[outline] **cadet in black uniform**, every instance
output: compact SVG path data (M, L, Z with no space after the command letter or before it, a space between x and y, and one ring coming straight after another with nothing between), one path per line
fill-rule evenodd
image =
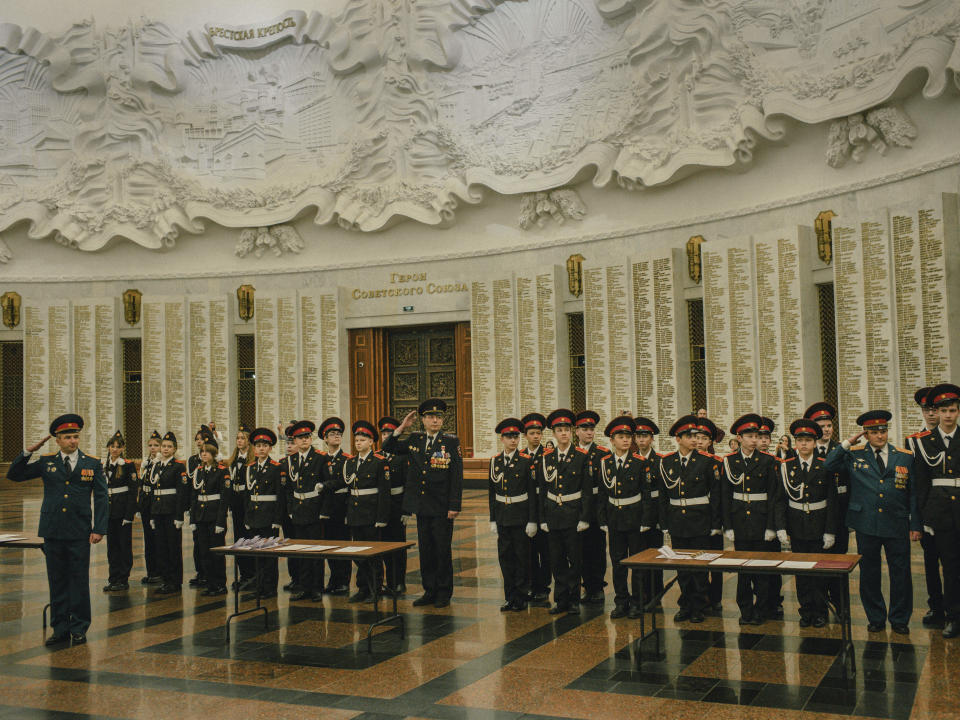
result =
M407 471L407 458L380 450L388 458L390 478L390 512L387 526L381 531L381 540L391 542L406 542L406 523L403 513L403 502ZM391 594L403 595L406 591L405 581L407 562L407 553L405 549L400 553L391 553L384 560L386 590ZM384 416L378 421L381 443L385 442L387 439L400 424L399 420L389 416Z
M260 427L250 432L250 443L253 448L249 464L236 472L232 490L241 482L244 486L242 492L245 503L244 516L246 523L246 533L251 537L272 537L278 535L281 529L282 498L286 488L285 465L270 458L270 451L277 441L276 433L267 428ZM260 575L257 579L257 589L261 598L271 598L277 596L278 572L278 563L276 559L260 558Z
M321 480L325 486L338 482L342 479L343 465L350 456L341 450L342 436L345 429L345 422L337 417L329 417L320 424L319 435L326 445L326 452L322 453ZM328 490L323 496L321 514L323 518L323 539L342 541L351 540L351 531L347 521L347 488L340 483L335 490ZM335 595L346 594L349 590L352 564L350 560L329 560L330 576L324 592ZM323 566L320 560L321 576L321 583L323 578Z
M377 434L376 428L368 421L358 420L351 427L356 455L346 456L341 469L342 476L338 485L348 490L346 519L351 533L351 541L379 541L382 529L386 528L390 513L390 483L389 460L385 454L373 450ZM357 578L358 590L349 598L349 602L360 602L370 599L379 593L382 582L381 563L365 559L357 559Z
M579 536L589 525L589 519L594 513L593 479L587 451L572 444L573 413L566 409L557 409L548 416L547 422L554 434L557 447L545 449L535 466L540 490L541 506L539 516L542 530L548 532L551 552L551 566L554 577L554 604L549 614L580 614L580 579L582 575L582 542Z
M77 646L86 642L86 633L91 621L89 586L90 545L99 543L108 528L109 504L106 481L100 461L78 450L80 433L84 424L82 417L75 414L65 414L51 422L48 436L28 447L13 460L6 477L16 483L42 477L44 491L40 514L38 534L43 539L49 589L53 635L44 642L49 647L69 642ZM34 454L53 436L60 451L40 456Z
M919 452L914 464L918 477L918 506L925 532L934 538L943 568L944 589L943 604L945 625L941 635L949 640L960 635L960 434L957 430L958 413L960 409L960 387L950 384L941 384L930 390L926 401L938 408L939 422L937 429L918 439L914 446Z
M199 546L200 574L205 580L204 597L226 594L225 555L211 553L211 548L224 546L226 520L232 484L228 467L217 462L218 446L208 441L200 450L200 464L192 476L192 499L190 513L192 523L196 526L195 534Z
M151 524L152 486L149 481L150 471L153 463L159 458L161 437L157 430L153 430L147 441L147 456L143 459L138 481L137 505L141 518L144 542L144 555L146 575L141 579L141 583L147 585L162 584L162 578L159 573L157 555L156 533Z
M678 450L660 457L660 496L659 513L661 528L669 533L672 546L677 549L709 549L711 536L720 534L721 522L720 474L712 458L696 450L696 440L694 435L699 420L691 414L681 418L671 427L670 435L677 440ZM681 594L679 599L680 609L673 617L676 622L690 621L695 623L704 622L703 612L708 601L707 590L707 573L699 571L677 571Z
M247 465L252 459L250 448L250 430L241 424L236 435L236 444L226 463L231 479L231 491L229 495L229 509L232 520L234 542L244 537L254 537L247 532L247 522L245 518L246 501L245 494L246 490L244 478ZM250 557L235 557L239 572L239 581L234 589L246 589L254 585L256 561Z
M315 425L310 420L303 420L294 424L291 432L295 439L297 452L287 457L288 473L286 497L287 512L292 522L292 538L310 540L324 539L321 521L322 494L324 486L321 480L322 468L327 456L311 446L311 440ZM316 601L322 601L323 579L322 561L310 559L298 561L299 590L291 596L292 600L310 599Z
M120 591L129 589L129 575L133 565L132 544L132 526L137 507L137 493L139 482L136 466L122 457L125 444L123 436L118 429L107 444L108 458L104 470L108 488L110 509L107 541L109 580L103 591Z
M159 459L152 464L150 479L153 497L151 507L152 525L156 533L158 553L158 568L164 583L157 589L157 594L172 594L180 592L183 577L182 539L183 514L190 501L189 479L184 464L176 459L177 441L173 432L168 431L162 439Z
M284 436L285 442L285 451L284 456L280 461L285 478L289 482L292 465L292 457L297 453L296 442L292 434L296 421L292 421L284 427L278 424L278 432ZM285 485L278 498L280 506L281 524L282 533L284 538L294 538L294 533L292 520L287 508L287 494ZM290 581L283 586L284 590L293 593L300 593L299 574L300 560L292 557L287 559L287 564Z
M782 604L783 600L782 593L782 576L778 574L771 574L767 576L769 580L769 604L764 610L764 615L769 618L782 620L784 616ZM770 418L762 416L758 438L757 449L761 452L769 455L779 461L779 457L770 451L773 431L775 427L774 421ZM769 551L781 552L782 548L781 541L777 536L768 542Z
M203 446L207 442L216 443L213 433L207 425L202 425L195 435L196 452L188 457L185 464L189 480L188 489L192 496L193 484L196 478L196 473L201 464L200 456ZM188 582L189 587L206 587L206 578L202 576L201 544L198 538L195 521L191 516L188 527L192 534L192 554L195 571L194 575ZM192 497L185 504L185 509L188 513L192 507Z
M737 551L772 551L770 542L777 538L776 517L774 507L780 481L779 462L776 458L757 449L761 417L755 414L746 414L735 421L730 430L738 439L741 449L725 456L722 501L725 535L733 544ZM770 618L771 600L770 575L738 573L736 601L741 612L740 623L758 625ZM787 541L786 532L782 531L782 540Z
M431 604L440 608L449 606L453 590L452 541L453 522L461 510L463 475L462 451L457 436L441 432L447 405L442 399L432 398L422 402L418 409L425 432L415 432L405 439L399 438L412 424L417 413L411 411L382 446L387 452L407 456L409 461L407 486L404 495L404 513L416 515L421 572L424 594L413 603L416 607Z
M635 430L634 441L639 459L647 463L651 479L650 498L657 511L654 523L646 532L642 533L641 542L644 549L652 547L659 548L663 546L664 536L659 524L660 472L660 456L653 448L653 438L660 432L658 426L649 418L639 416L634 419ZM642 578L644 585L644 596L648 601L661 595L664 588L662 570L646 571ZM657 600L654 606L659 607L661 603Z
M921 620L925 627L944 629L945 617L943 606L943 596L942 563L935 539L925 528L920 541L923 552L926 587L928 596L928 611ZM922 462L921 450L918 446L919 439L933 433L939 426L939 410L927 400L931 387L923 387L916 391L914 397L916 403L921 409L924 421L923 427L916 433L909 435L906 439L906 446L913 451L917 463ZM918 478L922 471L922 467L918 467Z
M723 436L723 432L707 416L698 416L698 425L695 434L697 441L697 449L711 458L716 465L722 479L723 477L723 458L714 453L714 442L718 443ZM719 615L722 611L722 597L724 577L724 572L711 572L708 577L708 610ZM710 535L710 549L722 551L724 546L724 537L720 535Z
M597 495L599 491L597 480L601 459L610 453L609 448L596 444L594 439L599 416L596 412L587 409L576 416L576 431L578 446L587 452L591 475L594 479L593 490L594 500L588 521L589 527L580 534L583 547L582 580L584 594L581 599L583 603L602 605L604 601L604 593L606 569L607 541L605 533L600 530L597 514L598 510Z
M500 611L521 611L526 609L529 578L530 540L537 532L537 514L533 458L526 452L518 449L522 421L515 418L507 418L499 422L495 430L501 439L502 452L491 458L488 491L490 530L497 537L498 557L503 579L505 601Z
M837 505L835 475L826 469L824 462L815 452L816 440L823 436L818 423L800 418L791 424L790 432L794 439L795 453L780 464L780 485L776 506L776 526L778 530L785 529L789 538L792 552L801 553L819 553L832 548L835 543L835 534ZM797 575L795 579L800 617L800 627L824 627L827 618L826 583L823 578L807 575Z
M534 604L549 607L549 597L551 577L549 541L547 533L540 529L538 522L537 531L530 543L530 577L529 599ZM546 426L546 419L541 413L531 412L520 419L527 448L526 451L535 463L540 459L544 448L541 443L543 430ZM532 500L538 509L541 507L540 488L535 481L534 486L535 496Z
M616 606L609 617L615 619L627 616L637 618L641 616L640 593L641 571L633 569L630 586L627 581L627 568L620 564L623 559L644 549L643 534L655 525L657 517L657 505L650 496L652 482L649 463L638 453L631 452L636 423L630 416L620 416L611 421L605 428L605 435L612 440L613 452L600 460L597 486L600 488L597 515L602 531L608 534Z

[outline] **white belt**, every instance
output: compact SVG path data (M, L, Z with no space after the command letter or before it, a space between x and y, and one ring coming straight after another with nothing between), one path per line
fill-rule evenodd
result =
M404 493L404 487L402 486L398 486L396 487L391 487L390 490L390 494L393 495L400 495Z
M211 502L215 500L219 500L221 496L218 492L217 494L199 495L197 497L198 501L202 503Z
M507 496L496 494L495 499L497 502L504 503L508 505L514 503L522 502L528 500L528 493L524 493L514 496Z
M335 491L334 490L334 494L340 494L345 493L347 492L347 488L342 488Z
M734 492L732 495L732 499L747 502L767 501L767 493L742 493Z
M263 495L250 495L250 500L254 502L273 502L277 501L277 495L273 494L267 494Z
M701 497L687 498L670 498L670 504L676 506L701 505L709 504L710 500L708 496L699 496Z
M559 504L580 499L582 494L578 491L574 493L563 495L557 495L548 491L547 494L547 498L555 503Z
M848 491L848 486L838 485L837 489L837 493L840 494L846 494Z
M936 478L932 480L932 486L951 487L960 487L960 479L948 478Z
M812 503L800 503L789 499L788 504L790 508L803 511L821 510L827 508L827 501L825 500Z
M127 492L130 488L127 486L120 486L118 487L108 488L108 494L111 495Z
M598 487L594 487L593 490L593 494L597 494L599 493L599 489Z
M177 488L169 488L167 489L158 489L154 491L154 494L160 496L169 495L173 495L177 493Z
M304 500L320 496L319 495L319 491L315 489L315 490L304 493L294 492L293 494L296 499L300 500Z
M361 496L374 495L378 493L378 488L365 488L361 489L351 489L350 493L354 496Z
M660 494L660 490L653 490L650 494L651 499L652 498L658 498Z
M642 494L638 494L633 496L625 498L618 498L608 497L609 503L617 507L631 505L641 501L642 497Z

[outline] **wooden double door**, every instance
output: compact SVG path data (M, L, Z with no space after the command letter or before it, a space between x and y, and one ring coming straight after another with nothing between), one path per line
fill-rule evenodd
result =
M443 430L459 435L466 455L472 455L472 400L469 322L446 325L358 329L349 331L351 406L351 417L367 419L375 423L382 415L389 414L400 420L427 398L436 397L445 400L448 406Z

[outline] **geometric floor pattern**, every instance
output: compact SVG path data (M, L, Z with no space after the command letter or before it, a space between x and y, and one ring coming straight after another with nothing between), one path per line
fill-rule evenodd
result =
M784 582L786 620L741 628L734 602L735 575L726 575L723 613L697 626L673 624L677 587L664 596L660 653L655 658L653 640L645 642L642 667L637 665L638 621L609 619L611 593L604 609L584 607L580 617L549 616L543 607L501 615L502 593L495 538L488 531L486 493L468 489L454 532L455 594L449 609L411 607L420 590L416 550L408 558L407 596L400 601L408 636L380 627L367 654L365 636L373 611L330 596L321 603L290 602L286 594L270 602L267 628L261 615L249 615L232 624L232 643L224 643L223 624L232 607L232 597L211 599L185 587L182 597L158 597L139 583L143 563L135 561L130 592L108 595L99 591L106 582L106 546L93 547L91 576L94 619L85 646L50 651L42 646L41 611L48 598L43 560L39 550L0 549L0 718L270 718L449 719L626 718L688 719L873 717L895 720L960 719L960 645L920 626L926 605L919 545L913 547L915 610L908 638L888 632L869 635L857 594L857 572L852 576L853 628L857 674L848 684L837 662L839 627L799 628L792 580ZM41 494L38 484L0 486L0 531L36 532ZM135 528L135 557L140 557L139 526ZM184 557L189 569L191 554L187 536Z

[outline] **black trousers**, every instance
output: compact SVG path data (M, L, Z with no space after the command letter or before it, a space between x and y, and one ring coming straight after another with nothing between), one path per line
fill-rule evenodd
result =
M498 557L503 580L505 601L519 603L525 602L529 580L530 538L525 534L525 525L511 526L505 526L497 524L497 539Z
M549 533L538 528L537 534L530 540L530 585L529 590L531 594L544 594L549 593L551 577L550 552L549 545Z
M374 561L367 559L356 559L357 573L356 582L359 589L371 595L379 592L383 580L382 565L381 561ZM351 536L352 541L380 541L380 529L372 525L350 526Z
M833 554L847 554L849 547L849 542L850 534L844 520L837 530L835 537L835 543L833 547L826 552ZM844 584L843 579L839 577L827 580L827 595L828 599L836 608L840 608L840 601L844 588ZM846 502L842 505L845 509Z
M796 575L795 580L800 617L812 619L819 616L826 617L827 612L826 595L826 579L808 575ZM791 536L791 547L793 552L800 553L824 553L822 538L813 540L806 540Z
M663 570L652 570L644 573L642 580L644 584L644 596L647 602L656 595L660 595L663 591L664 587L663 574ZM658 528L652 528L642 534L642 549L662 547L664 542L664 533Z
M947 618L954 620L960 620L960 532L954 528L944 529L936 528L934 538L943 568L943 609Z
M929 610L936 612L944 612L944 591L941 573L942 563L940 554L937 544L936 537L924 532L920 541L923 552L924 568Z
M597 522L591 522L587 529L580 533L582 545L582 582L584 590L587 594L602 592L605 585L607 542L606 534L601 530Z
M324 531L323 538L328 540L347 541L351 539L350 527L346 524L346 494L342 494L331 501L332 512L331 517L323 522ZM330 572L330 578L329 582L331 586L349 586L352 562L348 560L329 560Z
M767 617L774 617L782 603L782 576L779 574L771 574L767 576L769 583L768 604L764 607L764 612ZM782 552L782 547L779 539L767 542L767 552ZM822 550L822 541L821 543L821 552Z
M894 538L881 537L857 532L856 537L858 550L862 557L860 565L860 598L869 623L884 625L888 618L891 624L908 625L913 608L912 579L910 564L910 541L908 535ZM881 548L886 555L890 584L890 595L889 614L882 594L881 583Z
M711 605L721 604L722 598L724 573L718 572L713 572L709 574L708 585L708 598ZM724 546L724 539L722 535L712 535L710 538L710 550L723 550Z
M297 562L300 590L312 594L318 594L322 592L324 584L324 565L322 560L308 560L304 559ZM317 522L306 524L293 524L293 535L294 539L313 540L324 539L323 528L318 518Z
M770 575L760 574L738 573L737 580L736 601L742 616L749 617L755 612L765 616L769 617L770 599L771 590ZM745 537L741 538L741 533L735 533L735 551L757 551L766 552L770 551L770 541Z
M148 577L155 577L159 575L159 571L158 566L156 534L154 529L150 527L150 521L153 515L148 511L140 511L143 533L145 572Z
M231 503L230 510L233 526L233 536L234 542L242 538L251 537L258 535L262 537L269 537L275 534L273 530L269 527L265 529L266 536L252 530L248 530L245 526L245 509L242 503ZM255 573L255 560L251 557L236 557L235 561L238 565L239 573L241 581L254 577ZM261 527L259 531L265 531Z
M292 557L287 559L288 572L292 583L299 585L300 578L299 576L300 560ZM282 533L284 538L294 538L294 525L289 517L284 512L284 516L281 522Z
M110 518L108 525L107 546L109 583L127 583L133 563L132 550L132 524L123 525L124 517Z
M195 534L200 548L200 559L201 567L200 572L208 588L216 589L225 587L226 583L225 564L225 555L212 553L211 549L225 544L225 532L215 532L215 522L197 522Z
M391 589L401 584L405 584L405 580L407 565L407 550L397 553L393 553L385 557L384 562L386 585ZM383 541L392 542L406 542L406 527L401 521L400 513L393 513L386 527L381 530L381 537Z
M206 584L206 578L203 573L203 562L201 556L202 552L200 539L199 539L197 530L193 530L192 533L193 546L192 550L193 562L195 570L195 574L200 580L201 584ZM191 524L193 521L191 517Z
M677 575L680 591L679 606L693 612L702 612L706 606L708 599L708 573L704 571L678 571ZM671 535L673 549L710 549L710 533L702 535L687 537L676 537Z
M64 540L45 537L43 551L45 555L51 610L51 625L54 635L61 635L68 632L74 634L85 634L91 622L91 612L89 586L90 543L88 537L81 540Z
M417 515L418 548L420 557L421 579L425 594L437 598L450 598L453 592L452 541L453 521L444 516L431 516Z
M575 527L562 529L551 529L548 534L550 549L550 564L553 572L554 582L554 600L557 605L563 607L579 603L580 599L579 587L582 569L582 556L583 542Z
M265 557L259 557L259 564L260 571L257 580L257 586L261 595L276 593L278 582L278 560ZM248 531L251 537L258 535L261 537L266 537L273 534L275 530L269 526L263 527L252 528Z
M158 571L163 580L164 585L178 587L182 586L183 570L182 547L182 530L173 525L176 518L173 514L153 515L158 555Z
M639 570L632 570L629 587L627 582L628 568L620 564L622 560L644 549L643 540L643 534L638 528L629 530L610 530L608 539L616 606L626 607L632 604L639 606L641 574L646 574Z

